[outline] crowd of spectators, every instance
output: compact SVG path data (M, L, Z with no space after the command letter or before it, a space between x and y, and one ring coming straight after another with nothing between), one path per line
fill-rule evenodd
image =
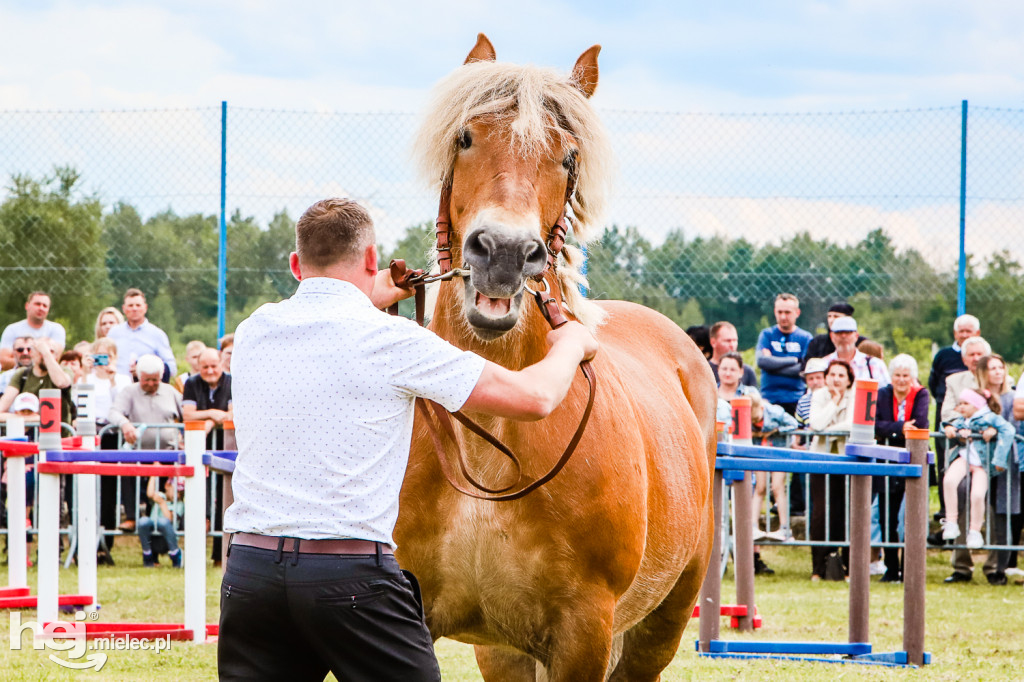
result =
M799 327L799 299L783 292L772 301L776 324L760 332L753 354L761 382L739 354L735 325L725 320L705 329L691 327L687 331L703 349L719 385L719 421L730 422L729 399L749 395L762 412L782 412L795 418L765 438L766 425L754 433L765 443L841 454L852 427L854 384L858 378L878 381L875 435L878 444L905 447L908 428L927 428L930 403L935 400L936 460L930 483L940 486L939 530L929 536L929 542L938 546L955 542L949 583L972 581L973 561L970 550L983 547L982 524L991 517L991 545L1019 545L1024 521L1020 502L1024 453L1013 436L1024 433L1024 376L1015 389L1004 359L982 338L980 320L965 314L954 320L953 344L935 353L926 386L919 378L918 362L910 355L899 354L886 365L882 346L861 334L852 305L841 301L828 308L825 333L814 336ZM810 475L807 538L818 543L812 546L811 580L843 579L849 571L848 554L834 546L846 542L847 503L843 476ZM905 481L896 477L878 477L873 480L874 543L897 543ZM780 514L780 530L772 533L755 519L754 539L783 540L790 538L789 516L804 516L803 476L792 475L788 498L772 480L773 512ZM1016 566L1017 551L992 550L983 568L990 584L1006 585L1008 574L1024 575ZM902 561L898 547L887 547L873 554L871 572L886 582L902 582ZM758 515L767 477L758 473L754 500ZM755 548L755 574L772 572ZM786 442L776 436L802 428Z
M207 347L202 341L191 341L185 350L190 370L179 375L167 334L147 319L148 306L144 292L134 287L124 293L121 310L111 306L98 312L92 341L82 340L66 351L66 332L61 325L48 319L52 299L46 292L34 291L26 298L26 318L8 325L0 336L0 423L17 414L30 424L38 421L40 389L54 388L62 391L62 422L73 426L78 386L91 385L93 411L101 449L174 449L181 446L181 431L172 425L187 419L204 420L211 448L225 422L231 420L230 352ZM97 554L102 563L113 563L108 550L118 532L138 531L143 549L143 565L157 566L157 554L151 551L154 528L160 532L158 544L170 555L172 566L182 565L173 533L180 507L179 485L172 480L159 485L154 476L144 492L139 490L136 478L103 476L101 480L100 523L107 532ZM231 345L230 335L219 342L222 349Z

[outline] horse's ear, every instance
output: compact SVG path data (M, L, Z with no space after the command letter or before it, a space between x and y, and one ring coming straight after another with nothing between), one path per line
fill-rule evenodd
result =
M594 45L583 53L576 62L571 77L574 84L587 98L591 97L595 92L598 82L598 77L599 73L597 59L601 49L601 45Z
M496 53L494 47L484 33L478 33L477 42L466 58L464 64L479 61L496 61Z

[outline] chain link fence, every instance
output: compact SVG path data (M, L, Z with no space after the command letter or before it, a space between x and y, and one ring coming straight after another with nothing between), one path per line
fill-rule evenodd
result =
M872 112L745 114L602 112L616 148L619 177L605 233L588 248L591 296L637 300L664 312L684 326L728 319L736 323L745 346L770 319L771 299L782 290L801 297L804 327L815 328L835 299L853 299L863 327L893 350L908 350L921 357L932 342L947 343L956 309L963 131L962 107ZM157 111L0 111L0 173L5 179L0 205L0 323L22 319L25 294L39 288L53 293L51 318L66 324L70 339L92 339L95 315L105 305L117 305L124 289L136 285L148 293L151 320L168 331L176 346L193 337L212 343L216 335L218 234L221 190L222 108ZM281 111L229 107L226 112L227 329L263 302L290 295L295 285L286 267L294 220L309 204L326 196L351 196L371 208L385 256L395 253L422 264L438 200L417 181L409 153L418 118L414 114ZM986 338L1014 361L1024 352L1024 275L1020 267L1024 211L1024 111L973 107L968 113L965 208L968 310L982 318Z

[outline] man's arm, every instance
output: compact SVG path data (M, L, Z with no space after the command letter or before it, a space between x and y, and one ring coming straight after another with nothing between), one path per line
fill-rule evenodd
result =
M599 346L588 330L577 322L570 322L561 328L549 332L547 337L551 346L546 356L540 361L519 371L512 371L488 361L475 387L462 409L526 421L540 420L552 412L567 395L580 361L594 357Z
M945 380L946 388L944 397L940 411L940 417L943 422L948 422L954 420L958 415L955 409L959 398L958 392L952 387L951 380L959 374L955 373L947 376Z
M72 383L72 379L64 370L60 365L56 356L47 343L38 344L41 357L48 373L51 381L56 388L61 389L69 387Z
M176 361L167 336L163 330L157 329L161 338L156 350L158 355L170 369L170 377L177 375L177 368Z
M9 410L15 398L20 392L18 388L14 386L8 385L0 397L0 422L5 422L10 415Z

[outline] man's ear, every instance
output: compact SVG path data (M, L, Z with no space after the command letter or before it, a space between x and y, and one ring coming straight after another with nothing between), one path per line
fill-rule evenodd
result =
M378 255L375 243L371 243L366 248L364 252L364 267L369 274L376 275L378 268Z
M298 255L296 252L291 252L289 258L289 264L291 272L296 280L301 282L303 279L299 262Z

